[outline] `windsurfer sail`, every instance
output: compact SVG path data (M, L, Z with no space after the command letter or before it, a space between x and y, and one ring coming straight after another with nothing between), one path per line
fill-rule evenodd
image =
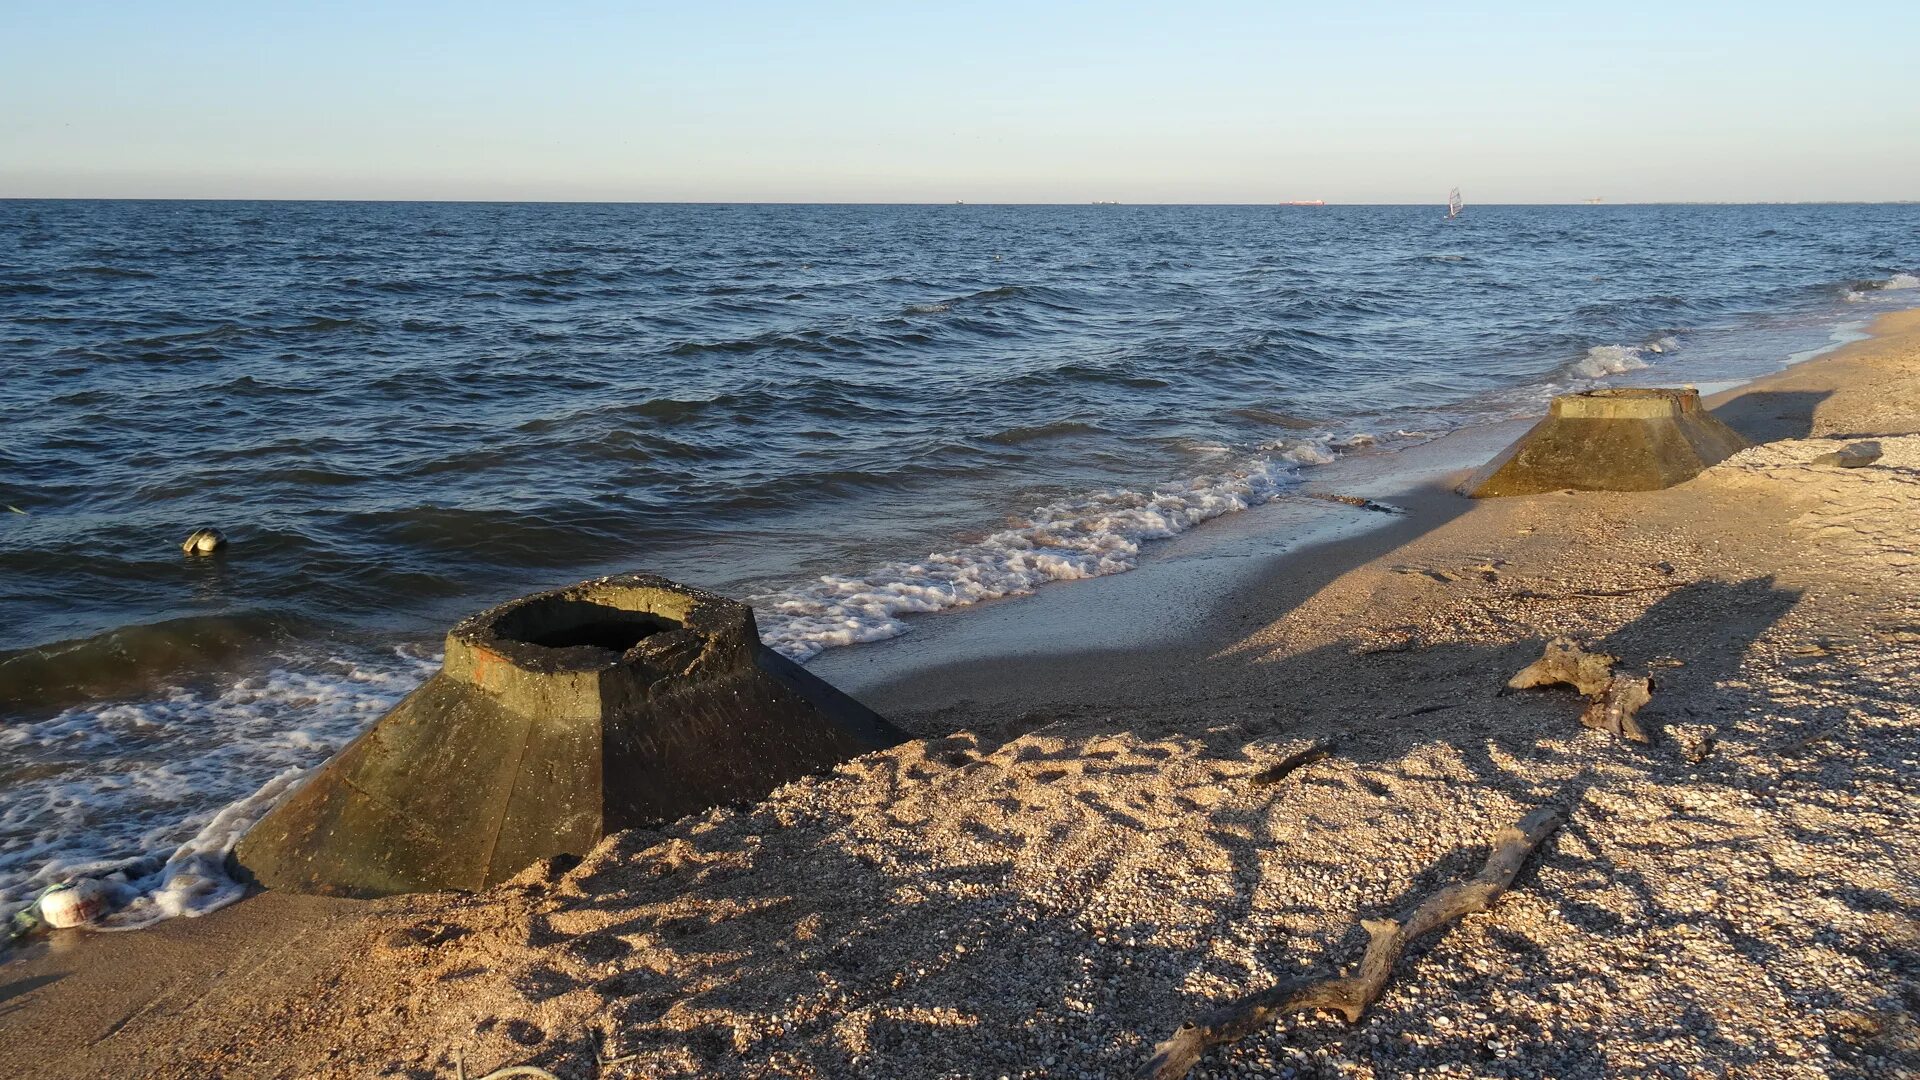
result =
M1455 187L1450 192L1448 198L1448 208L1447 219L1451 220L1459 217L1464 206L1459 188Z

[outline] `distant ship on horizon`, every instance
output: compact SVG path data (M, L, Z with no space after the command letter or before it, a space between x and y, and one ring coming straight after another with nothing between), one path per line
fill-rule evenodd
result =
M1299 200L1285 201L1280 203L1281 206L1299 207L1324 207L1328 204L1323 200Z

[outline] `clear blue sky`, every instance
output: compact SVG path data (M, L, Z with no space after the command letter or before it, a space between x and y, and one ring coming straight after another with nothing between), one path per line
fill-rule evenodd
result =
M0 196L124 196L868 201L1263 202L1299 197L1351 202L1436 202L1456 183L1474 201L1920 199L1920 2L1692 4L1368 3L729 3L337 3L0 0Z

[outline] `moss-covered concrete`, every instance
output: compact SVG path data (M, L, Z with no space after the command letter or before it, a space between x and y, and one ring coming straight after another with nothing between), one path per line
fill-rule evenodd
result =
M1661 489L1683 482L1748 445L1742 437L1701 408L1696 389L1621 389L1593 390L1554 398L1546 418L1466 480L1458 490L1472 497L1514 496L1561 490L1641 491Z
M540 857L585 853L606 833L676 818L717 805L757 800L782 783L905 739L890 723L761 644L748 606L649 575L623 575L511 601L460 623L448 634L443 669L328 763L247 834L234 853L237 866L270 888L365 896L434 889L478 889L511 876Z

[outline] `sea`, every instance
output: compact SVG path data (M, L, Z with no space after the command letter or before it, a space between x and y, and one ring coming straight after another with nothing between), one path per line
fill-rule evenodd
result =
M1297 492L1318 468L1352 455L1389 457L1452 432L1538 413L1551 394L1598 385L1728 384L1858 335L1875 313L1920 302L1920 205L1470 206L1454 221L1436 206L857 206L0 200L0 918L63 879L99 876L117 889L116 929L207 911L241 894L221 864L234 839L284 791L433 672L449 624L498 600L607 573L646 569L751 601L766 642L803 663L826 649L866 648L989 600L1037 604L1076 581L1130 571L1158 542ZM184 556L180 541L205 526L230 538L215 557Z

